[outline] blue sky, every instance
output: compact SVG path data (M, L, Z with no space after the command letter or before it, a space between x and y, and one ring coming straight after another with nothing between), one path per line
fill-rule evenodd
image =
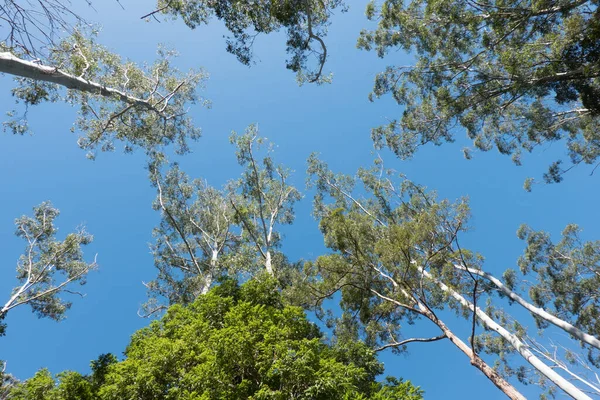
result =
M138 18L150 10L142 0L121 0L125 11L114 1L95 2L95 10L82 9L88 19L104 26L97 41L136 62L153 61L157 44L164 43L178 50L181 56L176 63L183 69L201 66L211 75L202 94L213 102L212 110L194 107L190 111L204 136L192 146L192 153L176 159L190 176L206 178L212 186L221 186L241 173L227 139L231 130L242 131L250 123L259 123L260 133L277 144L275 158L296 171L293 181L306 195L297 208L297 223L285 229L284 250L291 259L312 259L324 251L322 238L310 214L312 194L304 190L306 158L316 150L334 171L353 173L360 166L370 165L375 154L370 137L370 129L400 115L401 109L388 97L370 103L367 98L375 74L389 64L409 64L410 58L401 51L391 53L385 60L354 48L360 29L369 26L362 2L352 2L349 12L335 14L327 40L330 56L326 68L335 74L332 85L297 87L293 74L285 69L285 37L281 34L259 37L255 43L256 64L247 68L225 51L224 29L218 21L192 32L179 21L145 23ZM62 323L37 319L25 306L9 312L7 337L0 338L0 358L8 361L8 371L20 378L30 377L39 367L47 367L54 373L69 369L87 372L89 361L108 351L120 356L134 331L148 324L135 313L146 298L142 282L152 279L155 273L148 245L159 215L150 208L156 194L148 182L143 154L104 153L92 162L77 148L75 135L69 131L74 120L74 110L65 104L46 104L29 110L32 134L20 137L0 132L0 241L1 245L0 302L4 303L15 284L15 264L25 245L14 236L14 218L31 212L32 207L48 199L63 212L56 223L63 235L83 223L96 239L85 251L89 260L97 253L100 269L90 275L83 300L78 298ZM462 157L461 148L468 144L460 131L454 144L424 147L411 161L400 161L387 151L380 151L388 166L406 174L411 179L437 191L442 198L469 197L472 210L471 230L462 240L462 245L485 255L485 269L497 274L514 265L524 246L514 235L521 222L551 232L556 238L567 223L577 223L584 229L583 238L590 240L600 237L597 209L597 176L590 176L590 168L575 168L560 185L537 185L531 194L521 188L526 176L540 177L550 161L564 152L560 145L548 146L524 157L524 167L515 167L509 159L494 152L478 153L469 162ZM388 374L408 378L425 390L427 398L500 399L505 397L446 340L432 344L414 344L407 356L381 355ZM0 111L13 108L10 77L0 77ZM450 318L450 324L467 340L468 329ZM537 394L534 388L521 388L526 396ZM432 325L422 331L438 335Z

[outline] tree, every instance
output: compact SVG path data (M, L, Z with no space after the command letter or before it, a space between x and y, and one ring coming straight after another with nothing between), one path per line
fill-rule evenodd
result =
M246 260L251 257L244 257L239 230L235 223L235 213L225 193L208 185L205 181L198 179L191 182L188 176L175 165L162 176L160 172L160 163L153 163L150 167L152 181L158 192L155 208L161 211L161 222L154 231L155 243L152 248L158 273L157 278L146 284L151 299L144 307L146 316L165 309L168 305L192 303L200 294L206 294L215 280L229 273L235 274L241 259ZM166 300L166 304L162 303L161 299Z
M78 145L89 151L87 156L94 157L97 150L114 150L115 140L124 142L126 152L138 147L152 154L169 143L176 143L179 152L187 152L187 141L200 137L200 129L194 126L187 114L189 105L198 102L208 105L208 101L200 97L196 90L207 77L201 70L183 74L171 65L170 60L176 52L159 49L157 62L149 67L139 67L95 43L95 31L63 0L40 0L24 5L14 0L6 0L0 10L0 17L7 32L5 41L0 42L0 72L17 77L17 87L12 91L13 95L25 105L25 113L11 112L4 126L19 135L27 131L27 111L29 107L45 101L56 102L63 101L79 107L79 116L75 125L83 134ZM158 0L158 9L141 17L146 18L162 13L181 18L192 28L207 22L213 15L224 21L233 36L227 42L227 49L245 64L250 64L252 57L252 46L256 35L286 29L288 34L287 49L291 56L285 66L297 73L299 82L324 82L330 79L322 74L327 57L327 48L323 39L331 12L344 4L341 0L274 2L268 1L252 2L242 1L214 2ZM313 55L316 59L316 68L307 67ZM66 37L61 36L62 31L68 33Z
M13 376L5 372L6 367L6 363L3 363L2 369L0 371L0 400L7 400L10 392L18 382Z
M529 289L529 295L536 306L547 310L573 327L565 330L578 339L590 349L589 359L597 366L599 365L598 354L600 343L597 337L600 329L600 303L596 295L600 282L600 242L583 242L579 235L580 229L575 225L569 225L564 229L561 240L557 243L553 242L548 233L541 231L537 232L524 225L519 230L517 235L527 243L526 251L519 261L520 272L524 277L534 273L534 283ZM540 328L546 327L548 323L557 324L541 315L536 320ZM515 271L509 270L505 274L508 282L511 286L515 284ZM596 337L592 337L584 332L594 333Z
M376 30L362 32L358 44L361 49L374 49L381 58L390 50L397 47L415 52L416 62L412 67L391 66L377 76L372 96L379 97L389 93L404 109L401 117L373 130L372 136L378 146L388 145L401 158L411 157L418 147L427 143L441 144L445 141L453 141L457 125L463 128L477 149L486 151L495 147L502 154L512 155L514 162L520 165L522 151L530 152L541 145L558 141L566 143L571 166L563 167L560 160L553 163L544 176L545 182L559 182L566 171L578 164L596 164L600 155L597 131L600 112L600 46L600 21L596 2L587 0L506 2L419 0L410 1L386 0L378 7L372 1L367 8L368 17L379 22ZM466 148L465 155L470 158L471 151Z
M300 192L288 183L291 172L283 166L274 164L270 154L273 147L265 139L258 136L258 125L250 125L243 135L232 134L230 140L238 148L236 153L239 164L245 168L241 179L230 184L230 201L235 213L236 219L243 229L243 238L257 249L259 257L263 262L265 270L271 275L275 275L275 267L273 262L274 252L280 244L281 236L276 229L277 225L291 224L295 218L293 206L301 197ZM255 153L263 144L268 146L267 153L262 160L257 159Z
M73 10L69 2L60 0L40 0L24 4L15 0L5 0L0 8L0 15L5 33L5 40L0 43L0 72L14 76L17 84L11 93L26 107L23 115L12 110L3 127L19 135L27 131L27 112L29 107L44 102L65 102L79 107L79 116L75 125L83 134L78 143L92 158L98 150L113 150L115 141L124 141L126 152L138 147L148 151L154 151L167 144L176 143L180 152L187 151L187 141L199 138L200 130L192 124L187 112L189 105L198 102L208 103L197 94L196 89L207 77L202 70L182 73L172 66L171 60L177 53L159 48L157 61L151 65L141 67L97 44L95 30Z
M9 299L0 310L0 320L4 319L9 311L19 306L28 304L39 317L47 317L58 321L64 318L65 313L71 306L71 302L62 297L66 294L81 294L71 288L76 284L82 285L86 283L87 274L96 267L96 262L86 262L83 258L82 247L90 243L93 238L82 228L77 232L68 234L65 239L61 241L56 239L57 230L54 225L54 221L60 213L48 201L34 208L34 217L23 216L15 221L16 229L16 235L26 241L26 247L24 252L18 260L16 269L19 286L14 288ZM0 334L4 335L5 325L0 325Z
M80 398L121 399L145 398L160 399L289 399L395 399L420 400L423 392L407 381L390 379L382 383L374 380L382 371L382 365L376 361L374 353L359 342L340 342L328 344L321 339L321 334L316 326L308 321L301 308L284 305L272 279L252 280L241 286L230 280L216 287L186 307L179 305L172 306L162 319L135 333L125 353L126 359L117 363L109 362L105 371L104 382L97 391L91 392L94 397L86 397L92 387L91 379L72 372L59 374L57 383L44 369L12 391L10 398L16 400L37 399L35 400Z
M391 348L402 352L410 342L427 342L448 339L469 357L471 364L479 369L510 398L524 398L498 371L490 367L479 354L483 351L498 355L498 362L505 365L504 376L516 375L522 382L532 381L533 373L541 375L541 383L551 382L574 398L588 399L587 389L575 387L571 379L586 380L576 372L564 377L555 371L555 365L548 366L535 343L530 341L524 324L514 320L499 308L495 289L504 288L504 293L534 314L538 321L553 324L571 334L587 345L598 342L598 338L584 332L587 327L580 323L571 324L560 318L562 314L553 315L526 302L498 280L481 269L481 258L459 246L459 233L465 230L469 214L466 202L438 201L433 194L403 178L398 184L378 159L376 169L358 171L358 181L362 183L368 196L359 198L353 194L356 181L351 177L333 174L324 163L313 156L309 163L309 172L317 189L315 208L326 243L336 253L321 257L306 270L312 278L313 301L318 303L340 291L342 308L346 314L337 322L342 326L358 324L367 343L379 350ZM441 335L424 338L403 338L400 328L403 321L411 323L422 318L431 321L441 330ZM441 318L444 310L453 310L471 325L470 346L466 345ZM545 290L545 295L560 303L560 295ZM486 330L480 337L475 334L478 324ZM523 360L507 359L508 353L520 356ZM488 279L495 287L483 282L480 277ZM571 289L578 288L578 283L573 283ZM524 360L531 370L522 365Z
M274 277L277 268L283 269L286 263L284 255L277 251L281 240L277 226L292 223L294 218L293 206L301 197L297 189L288 183L290 171L280 165L276 165L271 157L272 145L259 136L257 125L251 125L243 135L232 134L231 141L235 146L239 164L245 168L240 179L232 181L222 190L211 187L201 179L191 180L176 164L162 176L161 169L165 161L155 160L150 166L150 177L158 192L155 209L160 210L162 219L154 234L156 240L153 249L158 278L146 284L151 300L144 306L144 315L148 316L165 309L168 305L192 303L200 294L206 294L213 283L223 276L233 276L240 273L256 273L263 269ZM256 157L262 146L268 147L262 160Z
M227 38L227 51L235 55L241 63L248 65L253 61L253 44L257 36L285 29L287 34L287 51L290 56L286 63L286 67L296 73L298 82L322 83L331 80L322 72L327 58L327 47L323 39L327 32L328 21L333 11L337 8L344 10L343 0L295 0L277 1L263 0L257 1L235 0L207 2L203 1L159 0L157 10L141 18L147 18L158 13L166 14L176 18L180 17L186 25L193 29L200 25L208 23L213 16L223 21L233 37ZM315 59L316 66L309 66L311 58Z
M25 105L26 112L20 116L15 110L9 113L10 119L3 125L17 135L27 132L27 111L29 107L46 101L53 102L62 101L79 107L79 116L75 125L84 134L78 141L80 147L89 151L88 156L94 157L97 150L108 151L114 149L115 141L124 141L126 152L138 147L148 152L159 150L165 145L176 142L179 153L187 151L187 141L200 137L200 130L193 125L186 111L189 105L203 100L196 94L196 87L207 77L203 71L192 71L184 75L171 65L171 59L177 53L163 49L158 50L159 60L149 67L140 67L131 62L122 60L119 56L96 44L92 33L77 30L73 35L62 40L41 63L25 60L11 48L0 48L0 72L16 76L17 85L12 91L13 95ZM61 92L66 87L66 93Z

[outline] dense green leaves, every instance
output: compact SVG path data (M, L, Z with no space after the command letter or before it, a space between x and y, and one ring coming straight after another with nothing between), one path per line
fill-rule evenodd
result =
M374 49L381 57L394 48L415 51L416 63L409 67L391 66L377 76L373 93L377 98L389 92L404 109L402 116L389 124L373 130L373 138L378 146L387 145L402 158L411 157L418 147L426 143L440 144L454 139L458 126L462 126L477 149L486 151L495 147L500 153L511 155L516 164L520 164L522 151L529 152L545 143L566 141L571 164L596 163L600 154L598 140L600 84L599 51L600 26L596 1L493 1L489 2L430 0L388 0L379 5L371 2L366 14L379 22L376 30L362 32L357 46L369 50ZM544 178L548 182L559 182L565 170L560 161L551 165Z
M91 362L92 375L86 376L82 375L76 372L70 371L61 372L54 377L47 369L42 369L36 373L33 377L21 383L13 383L7 391L6 400L98 400L98 392L104 383L105 376L111 365L117 362L116 357L110 354L103 354L98 359Z
M332 400L337 399L420 400L423 392L408 382L391 378L384 383L375 382L375 377L384 370L372 351L359 342L345 341L327 344L316 326L308 321L302 309L284 305L273 280L252 280L241 286L232 281L227 281L199 298L187 307L176 305L170 308L162 319L135 333L125 353L126 359L116 364L113 357L106 355L92 363L92 377L85 377L73 372L58 373L56 382L47 370L41 370L32 378L13 389L9 398L14 400L121 399L314 399Z

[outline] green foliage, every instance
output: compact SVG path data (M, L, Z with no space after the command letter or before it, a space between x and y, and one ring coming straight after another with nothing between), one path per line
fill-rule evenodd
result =
M92 373L89 379L90 382L94 391L98 391L105 382L107 373L112 365L117 363L118 361L117 357L112 354L108 353L99 356L98 359L92 361L90 365Z
M523 226L519 229L518 237L526 242L527 246L518 263L524 277L534 275L533 279L528 279L535 283L529 287L529 294L534 303L586 332L595 333L600 332L600 303L597 294L600 289L600 241L588 242L582 241L579 234L581 230L575 225L569 225L563 230L561 240L555 243L547 232L535 231L527 226ZM590 350L589 360L598 365L599 361L597 351Z
M378 6L372 1L367 9L367 17L378 21L377 30L361 32L357 47L375 51L382 57L395 48L413 51L417 60L412 67L391 66L377 76L372 96L377 97L390 93L404 109L402 117L372 131L377 146L387 145L401 158L411 157L418 147L426 143L441 144L446 141L453 141L457 125L462 126L477 149L486 151L495 147L500 153L511 155L515 164L520 164L522 151L529 152L543 144L558 141L566 142L571 164L595 164L600 154L598 139L600 108L600 22L597 2L592 0L544 1L503 1L480 2L437 0L385 0ZM559 182L568 168L556 161L544 176L545 182Z
M10 392L19 382L11 375L5 372L6 365L1 361L0 361L3 365L0 371L0 400L7 400Z
M32 378L20 384L10 392L10 399L18 400L123 399L296 399L331 400L337 399L420 400L423 392L407 381L389 379L384 383L375 382L375 377L384 371L373 352L360 342L343 341L333 344L324 343L318 328L309 321L301 308L284 305L273 280L268 278L264 280L254 279L240 286L231 280L217 287L188 306L175 305L171 307L162 319L135 333L125 353L126 359L118 363L112 355L103 355L92 363L92 375L87 377L72 372L58 373L56 381L47 370L41 370Z
M33 377L15 387L10 393L9 398L17 400L47 400L51 399L50 395L55 389L55 382L50 372L46 369L42 369L36 373Z
M73 371L67 371L57 374L55 379L47 369L42 369L36 373L33 377L21 383L13 383L7 392L6 400L98 400L97 394L104 383L106 375L111 365L117 363L116 357L111 354L103 354L98 359L91 362L92 375L85 376Z
M406 346L393 346L396 337L402 337L401 327L406 323L411 324L424 316L415 309L415 297L432 310L449 306L462 312L462 308L451 302L436 285L423 280L416 268L419 264L437 276L443 276L444 282L455 287L464 286L465 291L472 287L472 279L452 272L448 265L460 256L452 247L457 234L466 229L469 211L465 200L454 203L436 200L436 196L401 176L398 183L394 178L394 172L385 170L379 159L372 170L360 169L356 180L348 176L332 174L325 163L312 156L309 161L309 173L312 177L311 183L317 190L315 210L326 245L335 253L319 257L313 269L305 271L314 278L313 286L317 288L317 299L321 301L337 291L341 292L341 306L345 313L336 323L338 332L343 331L351 335L360 335L370 346L377 347L389 345L396 351L404 351ZM463 251L463 256L472 262L477 260ZM354 187L359 183L363 185L364 191ZM366 196L356 196L357 192Z
M260 0L256 1L236 0L209 2L197 0L189 1L158 0L158 7L163 13L182 18L186 25L193 29L200 25L208 23L211 18L215 17L224 22L232 36L227 39L227 51L235 55L241 63L248 65L253 61L253 44L257 35L270 33L285 29L287 34L287 51L290 56L286 63L286 67L296 73L299 82L325 82L330 79L322 74L327 57L327 49L323 38L327 33L328 22L333 10L340 7L344 9L342 0Z

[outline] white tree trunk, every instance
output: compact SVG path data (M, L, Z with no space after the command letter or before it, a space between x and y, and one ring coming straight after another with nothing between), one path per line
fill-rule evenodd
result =
M204 295L208 293L212 284L214 273L217 268L218 264L218 251L215 246L212 251L210 266L210 269L205 275L204 285L201 294Z
M266 252L265 267L268 273L272 276L274 275L274 273L272 265L271 253L270 250L267 250Z
M593 336L584 332L567 322L547 312L543 308L536 307L522 298L511 290L498 279L492 275L484 271L467 267L461 265L455 264L454 267L461 270L467 271L473 274L483 277L491 282L507 296L514 301L535 315L564 330L579 340L592 346L600 350L600 340Z
M21 59L8 52L0 52L0 73L4 73L25 78L57 84L66 88L94 94L98 94L107 97L113 97L129 104L145 107L150 109L154 107L148 101L131 96L119 90L105 86L65 72L55 67L43 65Z
M430 273L419 266L417 266L419 272L432 281L446 293L451 296L460 303L472 311L475 312L485 326L499 334L510 343L521 356L536 369L554 383L566 393L575 399L580 400L591 400L591 398L544 363L529 350L528 346L524 343L516 336L497 323L478 307L474 307L472 303L467 300L460 294L437 279L433 277Z
M497 387L512 400L525 400L527 399L499 374L496 370L492 368L477 354L465 343L457 336L438 318L425 306L420 301L416 304L421 312L441 329L451 342L462 352L469 357L471 365L472 365L478 369Z

